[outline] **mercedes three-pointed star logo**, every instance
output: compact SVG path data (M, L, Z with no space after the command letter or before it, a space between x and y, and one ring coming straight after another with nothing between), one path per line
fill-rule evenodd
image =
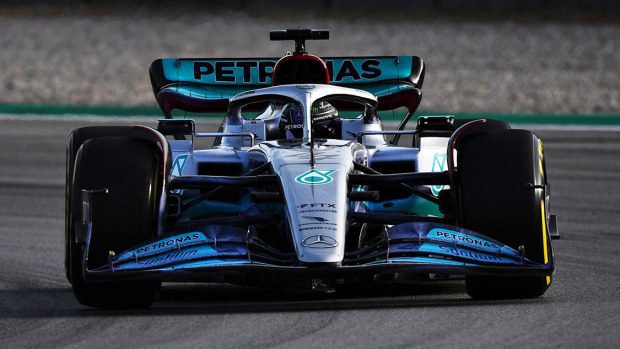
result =
M302 245L306 247L313 248L332 248L337 246L338 242L333 238L329 236L318 234L320 235L312 235L307 237L302 241Z

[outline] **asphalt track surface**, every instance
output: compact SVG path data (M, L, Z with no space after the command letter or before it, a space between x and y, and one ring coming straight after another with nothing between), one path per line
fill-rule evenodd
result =
M618 348L620 341L620 272L618 266L620 250L620 159L620 134L617 130L534 129L544 142L547 167L552 187L552 213L558 215L562 239L554 242L556 272L552 286L543 297L531 300L475 301L466 296L463 282L455 280L375 288L328 296L288 294L275 291L224 285L200 284L165 284L161 298L149 309L137 311L103 311L84 307L76 301L63 272L65 143L68 133L75 127L109 122L154 125L152 120L45 119L0 117L0 308L0 348L108 347L309 348L383 348L572 347Z

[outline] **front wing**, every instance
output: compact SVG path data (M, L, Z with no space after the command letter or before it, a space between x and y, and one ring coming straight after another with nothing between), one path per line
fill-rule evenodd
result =
M291 279L330 278L344 278L393 273L471 275L550 276L553 272L552 260L545 265L525 259L523 249L518 251L499 242L472 231L444 224L430 222L410 222L391 226L384 235L356 251L347 252L342 263L335 265L300 265L296 263L294 254L275 250L252 238L248 238L247 229L224 225L211 225L162 237L118 254L112 253L108 264L93 270L83 269L85 278L90 281L118 279L149 279L195 281L226 282L228 276L236 274L242 275L269 276Z

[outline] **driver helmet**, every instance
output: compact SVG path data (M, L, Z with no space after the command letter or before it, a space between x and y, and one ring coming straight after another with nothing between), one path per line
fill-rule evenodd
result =
M311 112L311 116L313 124L313 136L317 138L336 138L337 128L340 124L340 121L337 109L327 102L323 101L312 107ZM304 121L302 107L294 103L290 103L284 106L280 121L280 131L282 138L291 139L302 138Z

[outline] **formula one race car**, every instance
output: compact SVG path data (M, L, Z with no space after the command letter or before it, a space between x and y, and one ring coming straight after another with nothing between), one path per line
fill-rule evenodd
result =
M67 147L66 231L66 274L80 303L101 308L147 307L156 300L163 281L201 281L296 289L332 290L363 284L428 279L443 276L464 276L468 294L476 299L538 297L548 289L554 269L551 238L557 236L556 217L549 214L549 189L541 140L530 131L510 129L508 124L494 119L462 120L449 116L419 116L415 130L404 130L419 104L426 65L416 56L372 57L317 57L306 53L305 40L328 38L328 30L295 29L271 32L271 40L295 40L295 51L280 59L158 59L151 64L150 75L155 96L166 118L159 121L157 130L142 126L124 127L95 126L76 129L70 134ZM188 112L227 112L218 133L197 133L194 120L171 117L175 108ZM378 112L405 107L408 112L396 130L385 130ZM213 147L195 150L194 139L212 138Z

